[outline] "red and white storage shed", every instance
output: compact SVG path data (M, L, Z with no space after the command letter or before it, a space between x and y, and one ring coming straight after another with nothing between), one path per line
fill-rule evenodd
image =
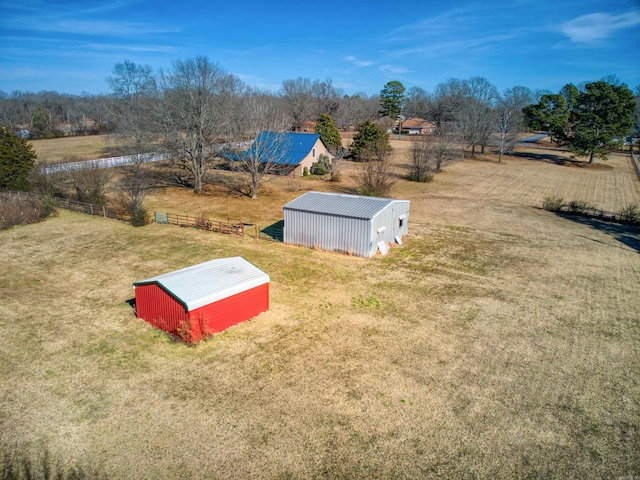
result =
M190 343L194 343L213 333L220 332L231 326L251 318L269 309L269 276L242 257L233 257L213 260L143 280L134 283L137 316L147 321L156 327L175 335Z

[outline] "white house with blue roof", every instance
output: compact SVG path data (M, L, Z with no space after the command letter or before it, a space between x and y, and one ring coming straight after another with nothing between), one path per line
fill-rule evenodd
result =
M333 158L319 134L290 132L266 132L261 132L249 148L242 152L233 154L229 153L224 155L228 160L235 161L246 159L260 159L265 162L271 162L276 166L276 170L285 175L302 176L305 166L310 170L313 163L317 162L321 154Z

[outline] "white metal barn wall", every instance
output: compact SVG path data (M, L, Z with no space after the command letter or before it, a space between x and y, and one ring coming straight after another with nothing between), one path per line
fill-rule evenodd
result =
M370 255L374 254L377 248L377 243L381 241L393 243L396 236L402 237L408 233L409 207L409 201L394 201L383 210L376 215L373 219L372 226L372 237L374 240L374 248ZM400 217L403 216L402 226L400 226ZM385 230L379 231L383 226Z
M375 255L379 242L393 243L396 236L401 237L408 233L409 201L321 192L308 192L284 206L284 242L299 245L367 257Z
M371 221L363 219L291 210L286 209L284 213L285 219L284 242L287 243L306 246L312 248L320 248L324 250L335 251L361 256L371 256L370 251L371 247L370 242Z

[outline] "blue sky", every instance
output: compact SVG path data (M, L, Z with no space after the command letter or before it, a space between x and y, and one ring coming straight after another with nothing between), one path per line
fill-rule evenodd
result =
M3 92L54 90L64 93L110 93L105 80L117 62L128 60L157 69L170 69L173 61L204 55L251 86L276 92L284 80L300 77L322 80L330 79L347 94L359 92L376 95L389 80L399 80L408 88L416 85L428 91L449 78L485 77L501 90L518 85L557 92L564 84L595 80L614 74L633 89L640 84L640 0L558 0L554 2L525 0L481 1L450 0L414 2L384 1L290 1L126 0L103 1L81 0L0 0L0 88Z

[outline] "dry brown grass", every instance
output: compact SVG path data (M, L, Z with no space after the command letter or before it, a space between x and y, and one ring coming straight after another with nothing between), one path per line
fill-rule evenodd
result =
M109 135L65 137L60 138L43 140L34 140L30 141L34 148L38 156L38 161L44 164L53 164L102 158L112 156L114 150L117 146Z
M640 232L613 224L560 217L538 208L544 195L600 194L590 201L606 208L640 196L637 185L624 181L624 160L611 160L612 170L592 171L511 157L501 166L487 158L451 165L429 185L398 181L394 196L412 199L410 236L386 256L370 260L192 230L156 225L135 229L119 222L65 212L43 223L0 232L0 378L0 439L2 445L47 445L54 456L72 464L95 466L112 478L613 478L640 473L640 322ZM270 311L193 347L177 343L136 318L126 301L133 296L132 281L216 257L242 255L272 276ZM278 178L257 201L221 192L200 196L168 190L153 196L150 204L191 213L222 209L245 216L281 218L281 203L298 195Z

